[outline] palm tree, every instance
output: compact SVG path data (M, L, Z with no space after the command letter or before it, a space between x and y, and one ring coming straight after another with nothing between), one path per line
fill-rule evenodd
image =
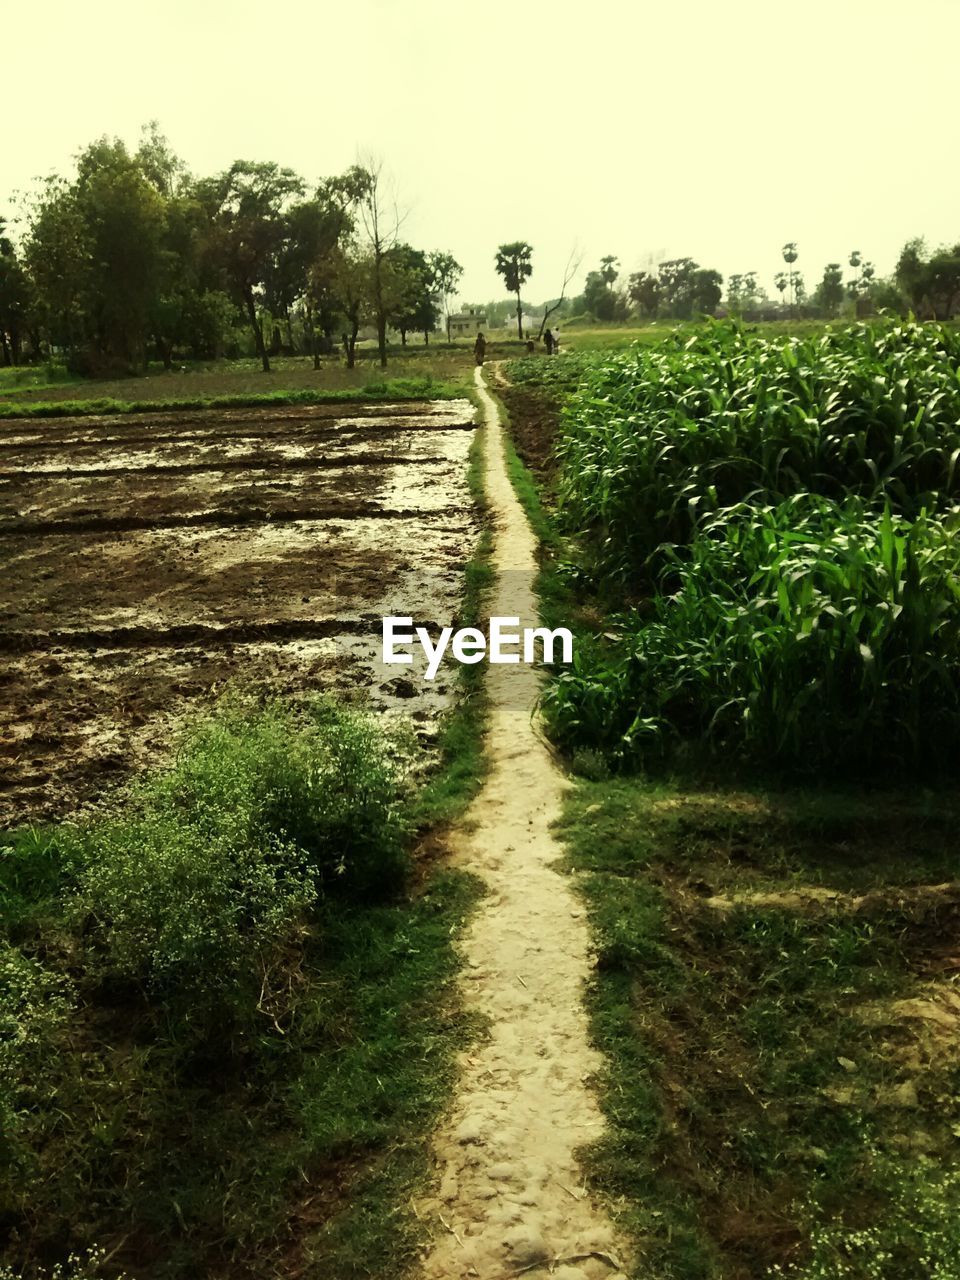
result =
M795 263L798 257L797 242L787 242L782 249L782 255L785 262L790 266ZM794 274L791 270L789 280L791 291L790 314L793 317L795 296L794 281Z

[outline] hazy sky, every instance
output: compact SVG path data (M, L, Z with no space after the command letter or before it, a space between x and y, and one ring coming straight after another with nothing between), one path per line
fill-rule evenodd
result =
M577 240L585 252L584 271L606 253L618 254L625 272L660 256L689 255L725 274L755 269L770 291L784 241L796 240L809 289L828 260L844 261L854 247L888 273L905 238L922 234L932 243L960 241L960 0L654 0L483 0L459 5L451 0L168 0L158 5L131 5L128 0L47 0L40 10L10 4L3 20L5 125L0 150L0 199L52 169L66 170L78 148L105 132L136 143L142 123L154 117L194 172L221 170L235 158L278 160L310 178L343 170L363 151L380 153L409 212L403 236L420 247L449 249L465 267L462 297L482 302L503 292L492 262L497 243L523 237L535 246L531 301L556 293L569 248Z

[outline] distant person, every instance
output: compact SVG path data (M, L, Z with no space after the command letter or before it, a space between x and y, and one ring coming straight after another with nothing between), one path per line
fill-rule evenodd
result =
M553 354L559 354L560 346L560 332L559 327L553 332Z
M554 351L554 344L555 342L553 333L551 329L547 328L544 333L543 339L548 357L552 355Z
M486 340L483 332L478 332L476 338L474 346L474 353L477 365L482 366L484 362L486 349Z

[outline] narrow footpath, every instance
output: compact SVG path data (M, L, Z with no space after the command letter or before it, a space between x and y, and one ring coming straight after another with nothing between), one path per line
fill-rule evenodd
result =
M491 774L452 839L455 862L483 877L489 890L462 944L464 1001L489 1019L490 1036L464 1056L459 1090L450 1119L434 1139L440 1179L438 1199L421 1206L437 1230L424 1269L426 1280L553 1276L555 1280L622 1280L623 1253L607 1215L586 1191L574 1151L600 1134L603 1120L587 1082L599 1063L588 1042L582 989L591 964L586 917L565 876L552 868L562 852L550 829L559 812L564 782L538 732L535 710L538 691L537 666L490 665L486 680L491 704L487 743ZM520 618L520 627L539 625L535 592L536 542L506 474L500 416L477 368L476 379L486 426L486 489L494 522L494 584L489 614Z

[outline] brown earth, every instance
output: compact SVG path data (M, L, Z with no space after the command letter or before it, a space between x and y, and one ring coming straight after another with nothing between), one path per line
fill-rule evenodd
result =
M193 704L206 704L231 681L266 691L336 690L413 721L427 744L450 692L442 670L434 684L406 679L379 664L380 620L384 613L417 614L417 622L447 624L456 619L465 565L478 529L464 475L474 413L467 400L434 404L297 407L0 422L0 560L4 564L0 654L0 827L63 816L170 749L173 731Z
M556 465L553 450L557 431L560 409L559 402L542 389L512 384L501 376L496 383L496 390L507 411L509 432L519 457L541 482L549 481L555 473Z

